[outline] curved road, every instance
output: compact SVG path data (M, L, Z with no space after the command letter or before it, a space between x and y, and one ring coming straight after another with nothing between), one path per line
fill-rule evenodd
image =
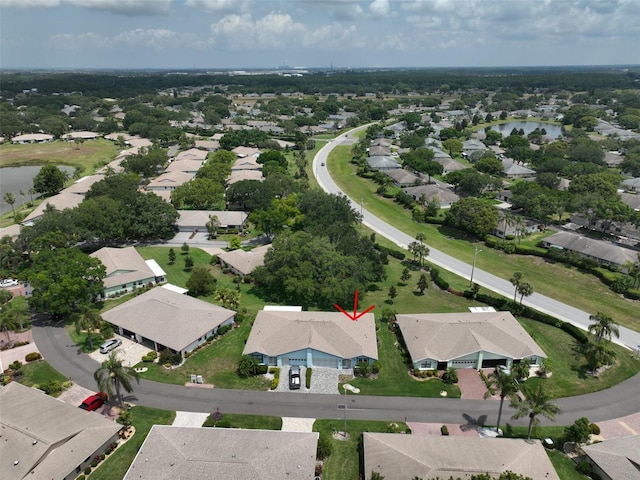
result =
M336 407L345 401L342 395L328 395L211 389L173 385L141 380L133 395L126 397L127 401L161 409L200 412L211 412L218 408L223 412L342 420L343 411ZM475 419L487 424L495 424L498 407L497 401L349 395L348 402L348 419L362 419L463 424ZM613 388L601 392L557 400L564 413L557 417L557 424L569 424L579 417L585 416L596 422L639 412L640 374ZM34 322L33 336L39 350L51 365L80 385L92 389L96 386L92 375L99 365L75 346L68 336L63 326ZM588 314L535 294L528 303L532 306L578 324ZM344 139L344 135L322 148L314 160L313 168L320 185L330 192L341 193L321 163L326 161L329 151ZM365 224L405 248L414 239L383 222L367 211L363 211ZM429 260L468 279L471 266L432 249ZM511 284L476 268L474 279L487 288L509 295L512 290ZM513 411L505 404L504 419L509 418ZM624 331L624 342L637 342ZM514 423L526 425L526 418ZM354 203L355 208L361 207Z
M538 293L524 299L523 303L542 312L552 315L585 330L591 322L588 313L575 308ZM345 195L336 184L331 177L326 166L328 156L332 149L341 144L350 133L346 133L329 142L319 151L314 159L313 172L320 186L328 193ZM363 216L363 223L372 230L388 239L404 249L415 239L385 222L366 210L354 200L350 199L353 208L357 211L361 211ZM429 261L464 278L470 279L472 266L433 248L430 247ZM484 271L476 267L473 276L474 282L490 290L510 298L513 296L513 285L508 281ZM635 351L640 350L640 333L620 326L620 338L613 341ZM367 127L363 126L351 131L351 133Z

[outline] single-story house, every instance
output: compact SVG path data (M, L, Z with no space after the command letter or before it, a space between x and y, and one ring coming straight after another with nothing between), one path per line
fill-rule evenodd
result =
M418 185L422 184L422 179L416 175L404 169L400 168L398 169L386 170L384 173L390 177L393 181L396 186L403 187Z
M627 205L631 208L637 211L640 211L640 191L638 194L626 193L624 192L619 194L621 201Z
M239 146L231 150L239 158L255 157L257 158L261 153L260 149L256 148L241 146Z
M637 262L637 251L632 249L626 248L611 242L586 237L572 232L561 231L542 239L542 245L546 248L553 248L575 252L586 258L591 258L602 264L614 265L619 267L624 265L629 262Z
M476 139L470 139L463 142L463 155L468 156L477 151L485 151L489 149L485 144L480 141Z
M372 145L368 150L368 155L371 156L390 156L391 154L391 150L389 146L376 145Z
M247 180L252 180L263 181L264 179L263 175L261 170L238 170L230 172L232 173L227 179L227 184L231 185L240 181Z
M634 435L610 439L605 441L581 447L586 459L593 467L593 472L599 475L602 480L628 480L640 477L640 435Z
M503 167L503 175L509 178L530 178L535 177L536 171L518 164L516 164L506 159L502 161Z
M535 480L561 480L540 441L530 441L523 439L469 437L465 436L413 435L363 432L364 466L367 477L374 471L386 480L406 480L414 478L420 478L425 480L455 478L467 479L480 473L487 473L493 478L497 478L507 470Z
M219 327L233 324L236 312L218 306L205 301L162 288L154 288L102 314L102 318L111 324L117 333L130 338L156 351L161 351L167 348L182 355L191 351L215 334Z
M23 226L32 226L39 218L43 216L47 208L52 207L59 211L62 211L66 209L72 209L78 206L84 200L84 196L70 191L64 190L60 193L47 198L42 202L21 222Z
M215 151L219 149L220 147L219 141L215 140L195 140L195 147L201 149L203 149L209 151Z
M91 140L99 138L101 134L95 132L87 131L77 131L75 132L71 132L63 135L62 138L67 141L75 141L76 139L81 140Z
M389 156L371 156L367 158L367 164L371 170L382 171L386 171L401 168L398 162L393 158Z
M263 245L248 251L237 249L229 252L225 252L218 255L218 258L222 266L230 269L237 275L239 275L243 277L252 273L255 268L264 265L264 259L267 252L271 247L271 245Z
M231 168L231 171L250 170L262 170L263 165L257 162L257 157L251 156L246 157L239 157L234 163Z
M202 165L207 159L208 152L205 150L201 150L196 148L192 148L178 153L175 159L177 161L189 160L192 161L198 161Z
M193 175L195 175L202 166L204 162L200 160L194 159L183 159L179 160L177 159L168 164L164 172L184 172Z
M625 180L621 182L621 185L624 189L632 191L640 192L640 177L638 178L632 178Z
M97 174L86 176L81 178L76 181L69 187L64 190L65 192L83 195L83 196L88 192L92 185L104 179L104 175Z
M531 233L540 230L540 223L520 216L513 216L514 223L512 223L503 210L498 210L499 217L497 226L493 233L496 237L505 238L511 235Z
M33 133L35 134L24 134L15 136L11 138L11 142L15 144L45 143L54 141L54 136L49 134Z
M196 231L207 232L206 224L209 223L211 215L217 217L221 229L235 229L242 230L248 217L247 212L237 211L212 211L190 210L178 210L179 216L176 224L179 230L185 232L192 232Z
M392 143L391 140L384 138L377 138L373 140L372 139L371 145L374 146L378 146L391 147Z
M410 196L417 202L425 201L425 203L436 197L437 197L440 203L440 208L449 208L454 203L458 201L460 197L455 193L449 189L433 184L429 184L412 187L404 188L403 191Z
M170 171L162 174L153 180L146 186L147 190L155 191L156 190L167 190L172 191L176 188L190 181L195 178L194 174L181 171Z
M443 173L445 174L450 172L464 169L469 167L467 167L458 161L454 160L450 155L439 148L434 146L429 146L430 149L434 151L434 161L441 164L443 167Z
M445 370L450 367L459 368L493 368L499 365L510 367L526 358L530 361L531 365L538 365L546 355L510 312L478 312L422 314L400 314L395 315L415 370Z
M45 394L40 390L24 386L16 382L12 382L0 389L0 414L1 436L0 468L3 480L48 480L53 479L74 480L90 463L95 456L103 453L110 444L117 441L120 425L94 412L89 412Z
M160 268L154 260L145 261L133 247L118 248L104 247L89 256L99 259L106 268L106 276L103 281L104 287L103 296L106 298L124 293L128 293L135 290L149 285L149 284L164 283L166 274Z
M257 315L242 354L250 355L262 364L279 367L296 365L308 367L324 367L342 369L350 369L362 361L370 363L378 359L377 342L374 318L373 313L367 313L354 321L340 312L312 312L270 311L260 310Z
M319 433L315 432L292 432L268 430L217 428L199 428L162 425L154 424L124 477L124 480L155 479L166 479L170 478L193 479L314 480L315 476L316 454Z

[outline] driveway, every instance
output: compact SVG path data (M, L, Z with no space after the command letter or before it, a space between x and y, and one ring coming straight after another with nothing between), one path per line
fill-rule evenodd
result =
M470 399L482 400L487 390L486 386L479 373L473 368L463 368L457 369L458 379L458 386L461 391L461 398Z
M301 375L301 386L300 390L290 390L288 382L290 367L281 367L278 387L272 391L278 392L312 393L317 394L339 394L338 386L339 374L346 372L330 368L312 367L311 386L308 390L306 387L306 367L300 367Z
M122 342L121 346L115 349L124 366L132 367L141 361L142 357L152 350L125 337L116 334L114 338L119 338ZM87 355L100 364L107 359L108 355L100 353L99 349Z

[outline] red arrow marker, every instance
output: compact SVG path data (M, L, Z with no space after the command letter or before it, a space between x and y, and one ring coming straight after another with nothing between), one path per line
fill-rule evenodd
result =
M354 308L353 315L347 312L341 307L335 303L334 305L337 309L348 317L352 320L355 321L362 316L375 308L375 304L371 306L364 311L358 314L357 312L358 300L358 292L356 289L354 300Z

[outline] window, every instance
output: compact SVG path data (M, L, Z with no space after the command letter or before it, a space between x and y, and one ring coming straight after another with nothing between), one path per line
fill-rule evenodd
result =
M420 367L422 369L431 369L432 367L432 362L429 360L421 362Z

